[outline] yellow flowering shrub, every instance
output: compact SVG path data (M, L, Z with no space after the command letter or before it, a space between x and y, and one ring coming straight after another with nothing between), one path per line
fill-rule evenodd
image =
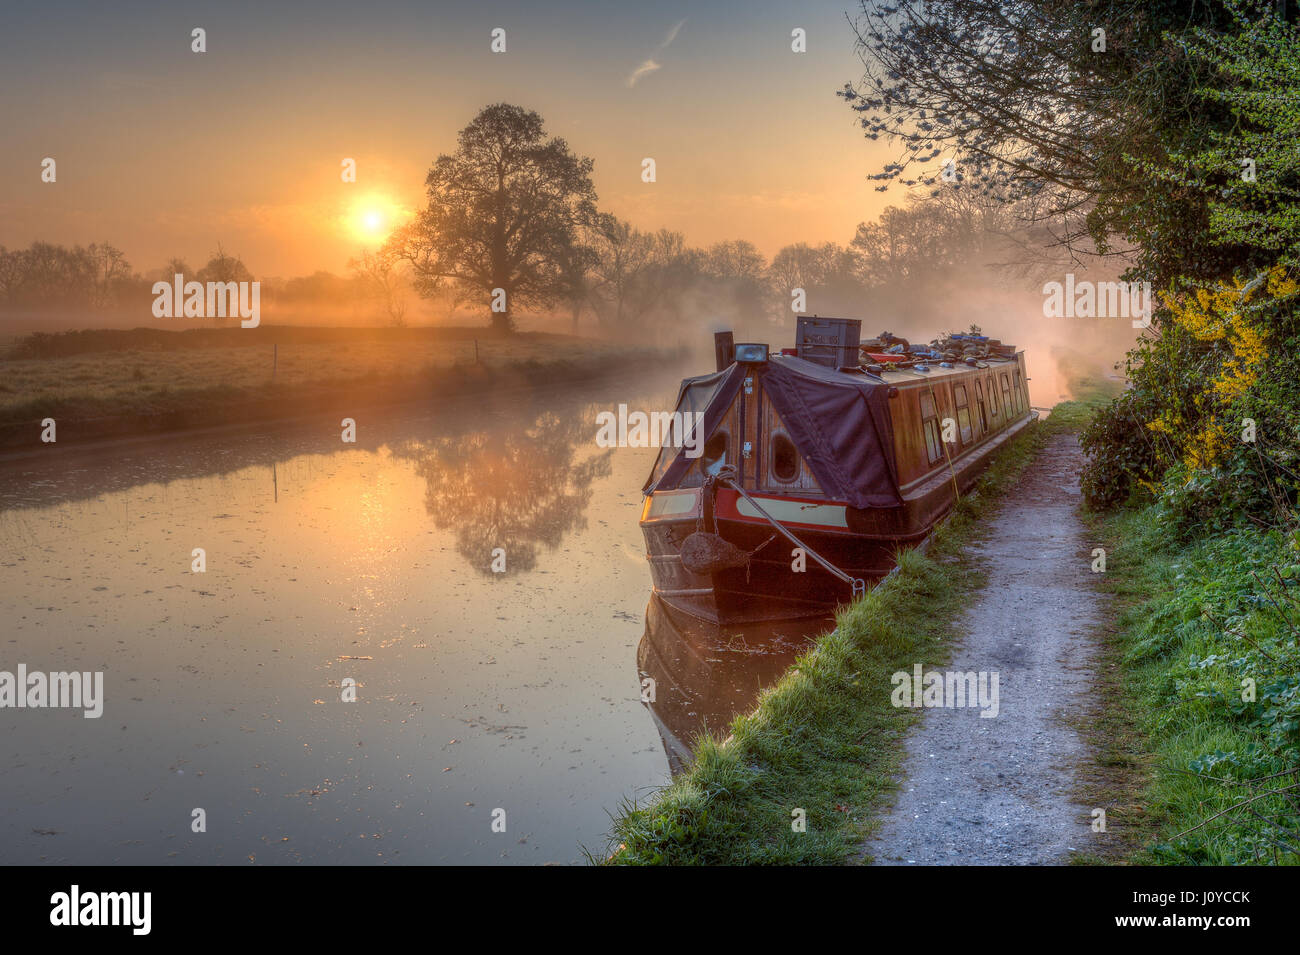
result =
M1268 274L1266 283L1249 288L1240 279L1178 295L1163 292L1162 299L1169 310L1172 322L1200 342L1224 342L1231 352L1210 380L1204 394L1196 396L1195 403L1200 419L1197 429L1184 436L1182 461L1190 469L1212 468L1232 445L1232 437L1223 422L1231 405L1250 391L1257 381L1268 354L1266 329L1250 320L1249 307L1262 288L1268 297L1278 299L1293 295L1300 287L1283 267L1274 267ZM1173 438L1179 434L1181 421L1169 410L1146 425L1150 431ZM1215 407L1208 408L1209 398Z

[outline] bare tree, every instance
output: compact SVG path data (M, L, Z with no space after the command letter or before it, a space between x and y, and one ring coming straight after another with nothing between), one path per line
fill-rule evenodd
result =
M210 257L209 262L198 272L197 280L203 282L238 282L253 281L253 275L238 256L227 254L218 242L217 250Z
M1179 152L1191 149L1209 126L1233 120L1208 106L1197 91L1215 81L1209 68L1188 55L1188 34L1201 28L1216 31L1231 25L1227 4L1170 0L970 0L939 4L926 0L861 1L854 27L865 74L841 90L869 139L885 138L898 146L894 159L869 178L904 186L931 185L957 192L978 192L1017 206L1048 227L1050 239L1067 250L1126 257L1134 245L1142 246L1135 267L1154 276L1170 275L1175 257L1197 271L1216 269L1187 225L1204 220L1204 197L1170 189L1145 167L1165 160L1170 142Z
M348 264L365 295L379 302L392 325L402 327L405 323L407 278L402 268L402 260L388 251L371 252L363 250L358 257L351 259Z
M87 256L92 272L92 303L98 307L104 307L113 300L117 289L121 283L131 278L131 270L123 252L106 243L90 245L86 250Z

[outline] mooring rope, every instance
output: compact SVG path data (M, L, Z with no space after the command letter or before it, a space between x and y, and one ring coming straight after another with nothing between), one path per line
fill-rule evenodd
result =
M830 573L850 585L854 597L865 594L865 580L852 577L832 564L811 548L805 544L764 509L737 483L733 479L737 472L734 467L723 465L716 476L717 483L725 484L735 490L766 520L778 531ZM766 546L766 541L760 548Z

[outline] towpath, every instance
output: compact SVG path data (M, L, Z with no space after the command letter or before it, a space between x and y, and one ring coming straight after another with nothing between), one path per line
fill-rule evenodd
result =
M1081 711L1091 678L1096 649L1089 635L1099 616L1098 595L1091 583L1092 546L1076 513L1082 452L1073 433L1053 437L991 517L988 538L968 551L988 572L988 585L973 597L945 671L998 673L998 716L981 718L979 708L927 708L909 737L896 803L864 850L878 864L1024 865L1066 863L1073 852L1090 849L1091 809L1071 802L1072 769L1085 754L1085 743L1067 721Z

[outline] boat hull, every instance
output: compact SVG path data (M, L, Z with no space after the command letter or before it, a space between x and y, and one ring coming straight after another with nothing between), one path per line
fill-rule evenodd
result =
M767 524L719 519L716 523L717 534L744 551L755 551L746 567L733 567L705 574L693 573L683 565L680 551L682 541L698 528L695 520L664 521L642 526L655 594L672 607L713 623L733 623L823 615L840 603L847 603L851 595L848 585L825 570L811 558L804 558L802 572L793 569L798 562L791 543L779 535L771 541L774 530ZM882 578L894 564L897 542L871 540L855 534L797 530L801 542L850 575L867 581Z

